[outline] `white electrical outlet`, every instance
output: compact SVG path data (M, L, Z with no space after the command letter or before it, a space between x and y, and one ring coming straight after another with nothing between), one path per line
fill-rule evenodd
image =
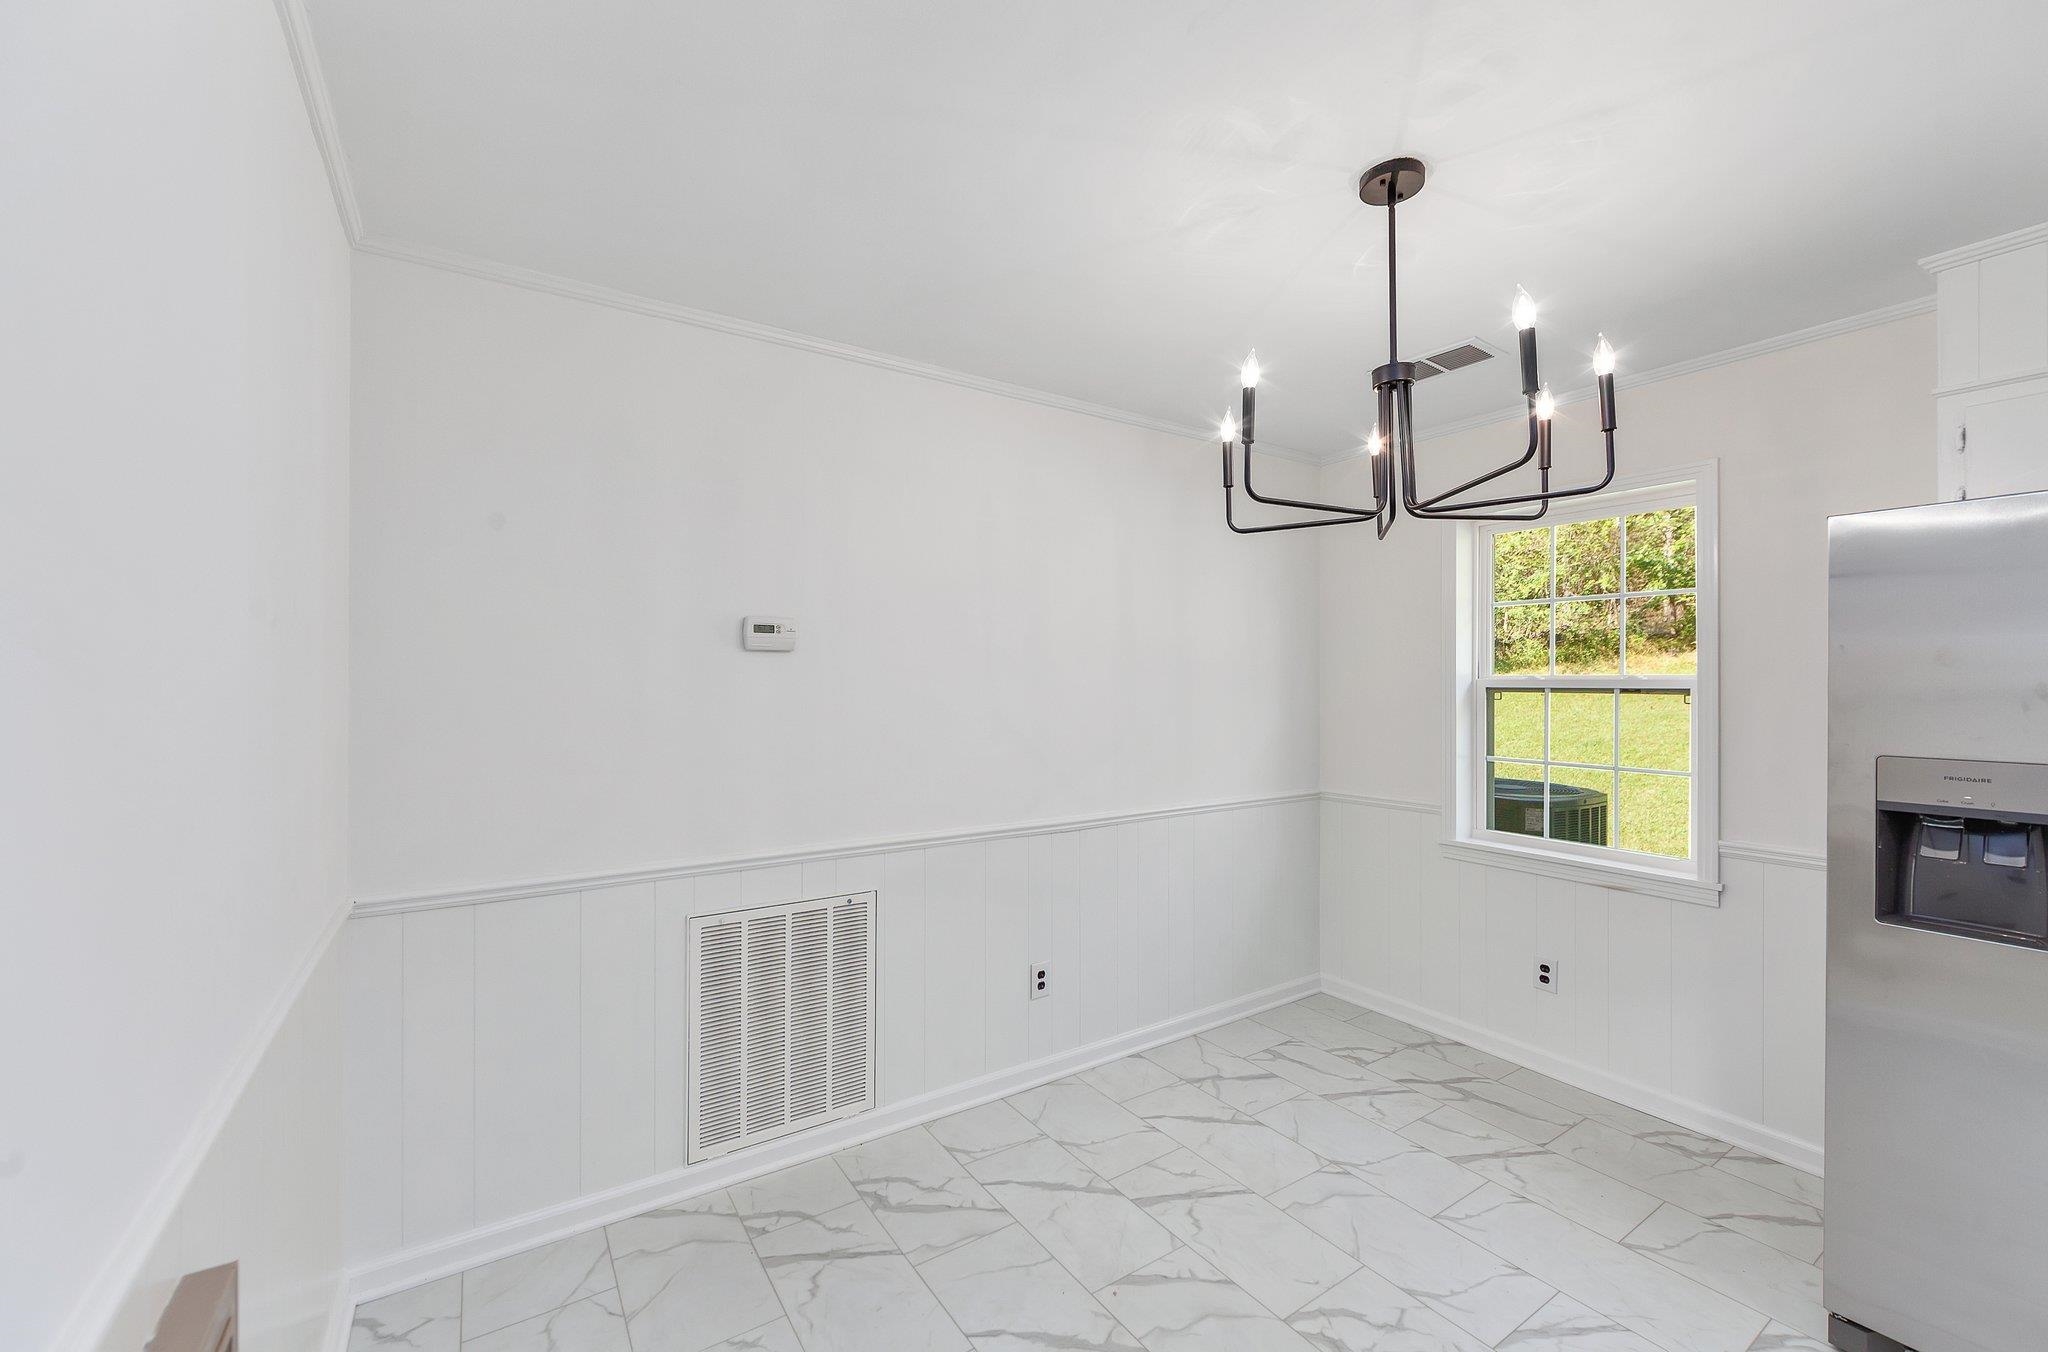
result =
M1539 960L1536 965L1534 984L1538 990L1554 994L1560 986L1560 974L1559 965L1552 961Z
M1045 998L1049 993L1049 968L1042 964L1033 964L1029 970L1030 998L1034 1000Z

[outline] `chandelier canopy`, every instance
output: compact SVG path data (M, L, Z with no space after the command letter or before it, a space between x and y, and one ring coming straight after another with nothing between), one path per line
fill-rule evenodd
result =
M1358 180L1360 200L1386 209L1387 218L1388 360L1371 374L1377 398L1377 421L1368 440L1374 497L1368 506L1350 506L1264 495L1253 486L1252 459L1259 366L1255 352L1242 364L1240 416L1225 419L1220 430L1227 525L1238 534L1253 534L1373 521L1380 539L1386 535L1402 510L1419 519L1479 521L1533 521L1546 515L1551 502L1600 492L1615 476L1614 351L1602 335L1593 354L1605 451L1605 472L1597 482L1565 488L1552 488L1551 425L1556 403L1539 376L1535 328L1536 304L1526 291L1518 289L1510 314L1518 333L1523 390L1527 404L1528 438L1525 451L1517 458L1448 489L1426 494L1418 489L1412 410L1415 364L1400 360L1396 236L1397 207L1421 191L1427 175L1422 161L1402 156L1372 167ZM1243 526L1234 520L1233 448L1241 448L1243 491L1254 502L1318 515L1274 524ZM1536 467L1536 490L1480 496L1475 492L1533 463Z

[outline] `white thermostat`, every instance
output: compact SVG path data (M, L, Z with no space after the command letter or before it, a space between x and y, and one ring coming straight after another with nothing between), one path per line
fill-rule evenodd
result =
M748 650L761 651L793 651L796 645L796 629L793 621L785 617L763 616L748 616L743 619L742 630L743 647Z

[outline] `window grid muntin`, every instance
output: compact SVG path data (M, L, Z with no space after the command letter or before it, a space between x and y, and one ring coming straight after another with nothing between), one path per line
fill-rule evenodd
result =
M1621 854L1693 863L1697 854L1697 802L1692 783L1698 772L1696 688L1697 648L1694 674L1631 676L1628 663L1629 601L1641 598L1688 596L1698 605L1697 548L1693 588L1627 589L1629 517L1647 512L1692 507L1697 514L1697 503L1687 502L1668 508L1641 507L1583 520L1616 522L1617 591L1561 597L1557 553L1558 530L1566 521L1544 527L1547 545L1547 596L1499 603L1494 598L1495 539L1507 531L1491 531L1484 536L1484 581L1489 627L1486 642L1488 675L1479 682L1487 720L1484 766L1524 766L1540 771L1542 840L1554 845L1551 771L1559 768L1607 774L1609 782L1609 844L1592 847ZM1633 690L1669 690L1685 692L1688 717L1685 771L1621 765L1621 693ZM1623 772L1688 780L1686 849L1679 857L1621 847L1620 777ZM1613 763L1600 765L1551 758L1551 693L1560 690L1611 691ZM1562 602L1613 602L1617 623L1617 674L1560 675L1557 671L1557 606ZM1493 695L1500 690L1541 690L1543 761L1493 755ZM1546 672L1499 673L1497 669L1498 611L1538 606L1548 609ZM1491 773L1482 777L1479 787L1488 794L1483 820L1496 831Z

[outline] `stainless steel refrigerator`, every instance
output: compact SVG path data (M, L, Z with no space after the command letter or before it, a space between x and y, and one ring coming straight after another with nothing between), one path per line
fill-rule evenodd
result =
M1830 718L1824 1296L1835 1346L1857 1352L2009 1352L2048 1348L2048 840L2048 492L1844 516L1830 522Z

